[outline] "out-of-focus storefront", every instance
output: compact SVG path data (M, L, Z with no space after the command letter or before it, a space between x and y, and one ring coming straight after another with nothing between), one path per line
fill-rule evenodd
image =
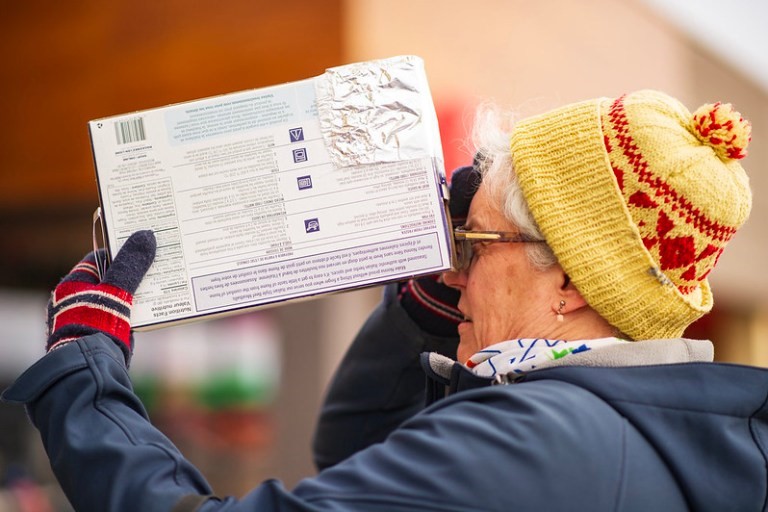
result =
M98 203L86 123L88 119L315 76L330 66L403 54L416 54L424 59L438 114L447 169L470 162L472 150L467 140L474 106L486 99L513 106L526 116L568 102L645 88L663 89L693 107L716 100L732 101L753 123L753 139L745 165L753 184L755 200L751 219L730 244L712 278L716 310L689 330L689 336L714 338L719 360L768 366L768 274L758 271L768 245L763 227L768 220L765 132L768 125L768 88L721 53L713 51L645 1L495 0L383 0L184 2L99 2L91 0L41 9L22 1L4 6L0 47L5 69L0 85L3 121L0 125L0 320L0 385L5 386L43 352L47 293L91 245L91 214ZM309 447L315 418L332 371L355 332L377 301L381 290L369 289L275 308L236 317L136 334L136 352L130 372L153 420L207 476L218 493L243 494L266 477L280 477L289 487L314 472ZM0 512L69 510L49 470L38 438L20 408L0 403Z

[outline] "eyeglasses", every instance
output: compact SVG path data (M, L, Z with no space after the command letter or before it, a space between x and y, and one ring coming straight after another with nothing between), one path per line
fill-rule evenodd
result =
M473 245L477 243L487 244L504 242L509 243L545 243L544 240L534 238L525 234L499 231L469 231L462 226L454 229L454 237L456 249L457 265L457 270L464 270L469 268L473 258Z

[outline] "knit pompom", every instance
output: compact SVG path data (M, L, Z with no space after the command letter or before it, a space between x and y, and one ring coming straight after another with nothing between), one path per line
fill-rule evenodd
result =
M721 159L741 159L747 155L747 146L751 139L751 124L742 117L740 113L734 110L731 104L723 104L718 102L713 104L706 104L697 109L693 116L693 128L698 138L704 143L712 147Z

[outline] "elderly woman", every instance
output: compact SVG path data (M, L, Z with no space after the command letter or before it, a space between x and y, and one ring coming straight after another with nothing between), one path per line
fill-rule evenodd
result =
M476 166L454 175L452 214L467 218L456 230L457 268L440 279L426 278L388 287L384 299L351 346L330 389L315 439L316 459L323 471L289 491L269 480L241 499L214 497L206 481L150 423L130 388L123 356L130 357L131 338L98 313L54 317L48 344L55 348L6 391L4 399L24 403L41 433L56 476L77 510L382 510L744 510L764 508L768 491L767 371L712 363L712 343L679 338L685 328L713 306L707 278L724 246L748 216L751 199L747 179L739 164L749 138L749 125L727 105L706 105L692 115L675 100L657 92L641 91L614 99L599 99L568 106L515 124L510 135L498 129L498 115L482 118ZM54 303L62 303L84 287L112 300L129 297L154 256L154 237L142 231L127 241L102 282L87 280L93 260L88 258L56 288Z

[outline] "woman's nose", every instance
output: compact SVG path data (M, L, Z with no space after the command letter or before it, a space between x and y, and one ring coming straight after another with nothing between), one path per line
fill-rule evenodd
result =
M455 271L447 271L442 274L442 279L445 284L450 287L460 289L464 287L466 279L466 272L463 270Z

